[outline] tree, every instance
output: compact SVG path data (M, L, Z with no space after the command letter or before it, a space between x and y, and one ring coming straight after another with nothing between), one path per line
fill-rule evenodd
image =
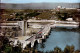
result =
M64 50L64 53L70 53L70 46L67 45Z
M19 16L19 13L16 13L15 17L16 15L16 17Z
M23 18L24 17L20 16L20 19L23 20Z
M62 52L61 48L57 47L54 48L54 53L62 53Z
M74 45L70 46L70 53L73 53L74 51L74 46L72 46Z

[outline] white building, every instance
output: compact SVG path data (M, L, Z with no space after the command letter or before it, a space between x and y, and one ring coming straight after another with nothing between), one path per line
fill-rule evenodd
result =
M73 21L73 18L69 18L65 19L68 21Z

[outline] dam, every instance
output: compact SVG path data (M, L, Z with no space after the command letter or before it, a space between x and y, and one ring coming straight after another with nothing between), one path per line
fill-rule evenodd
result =
M9 26L4 26L6 25L16 25L17 23L17 28L19 26L22 30L22 36L27 37L22 40L19 40L17 36L16 39L14 41L14 46L16 46L18 40L19 41L20 41L22 45L23 50L28 44L31 44L31 47L34 47L35 41L39 42L37 43L42 43L42 41L44 38L45 40L47 36L49 36L51 29L52 28L64 26L62 27L71 27L75 28L79 26L78 23L79 22L73 22L75 21L71 22L67 21L62 21L48 20L30 20L26 21L18 21L14 23L1 23L1 25L5 25L0 27L5 27L3 26L7 27L11 27ZM27 29L27 25L30 25L30 23L38 23L39 22L40 23L44 23L48 22L49 24L43 25L43 27L37 32L39 33L33 34L30 36L29 37L25 36L26 34L25 33ZM31 24L33 25L35 24ZM50 24L50 23L51 23L52 24ZM39 24L39 26L40 26L40 25ZM12 27L13 27L14 26L12 26ZM36 27L36 26L35 25L35 27ZM24 34L25 34L25 35L24 36Z

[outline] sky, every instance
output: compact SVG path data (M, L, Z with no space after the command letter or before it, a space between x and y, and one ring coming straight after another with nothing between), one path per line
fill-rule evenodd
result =
M47 2L51 2L62 3L60 2L67 3L80 3L80 0L1 0L1 3L36 3Z

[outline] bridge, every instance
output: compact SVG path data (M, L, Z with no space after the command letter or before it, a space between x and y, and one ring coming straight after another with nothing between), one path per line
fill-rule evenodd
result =
M53 23L49 26L54 27L79 27L79 22L71 21L62 21L50 20L29 20L26 22L31 23L44 23L48 22ZM29 25L33 26L35 24L30 25L32 24Z
M34 22L32 23L39 22L48 22L59 23L64 23L75 24L79 24L79 22L71 21L62 21L50 20L27 20L27 22Z
M25 38L25 40L18 40L18 39L14 41L14 44L16 47L17 41L20 41L22 45L23 50L27 45L31 44L31 48L32 46L33 48L36 41L39 43L42 43L42 40L47 38L46 37L48 34L49 36L50 28L51 30L50 25L45 25L44 28L43 28L39 31L37 32L39 33L34 34L30 37L29 38Z
M31 45L31 47L34 47L34 44L36 40L38 43L42 43L42 39L46 39L46 36L49 35L50 30L50 28L51 30L50 25L45 25L47 26L43 26L45 27L43 28L37 33L30 37L29 39L25 40L26 41L30 41Z
M27 22L55 22L55 20L27 20Z

